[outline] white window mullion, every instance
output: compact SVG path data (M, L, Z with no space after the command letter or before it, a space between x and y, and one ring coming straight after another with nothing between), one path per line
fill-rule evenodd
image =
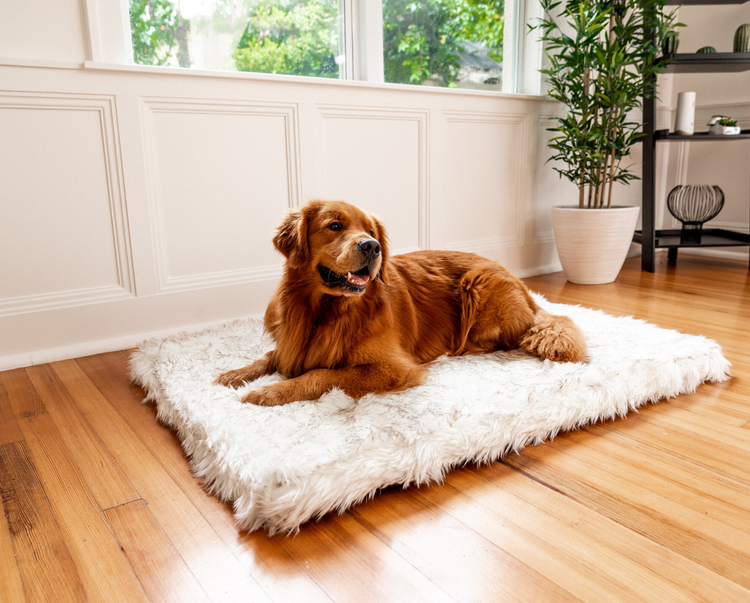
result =
M517 47L519 60L517 69L518 79L518 85L514 92L535 95L542 95L542 78L540 72L544 55L543 43L539 39L541 33L537 29L529 33L527 24L535 25L544 15L541 3L537 0L515 0L522 6L524 10L520 24L520 34Z
M350 80L357 79L356 64L354 59L355 55L355 42L356 34L354 24L355 22L352 5L354 0L338 0L339 40L339 54L344 56L344 63L339 63L340 71L340 78Z
M503 43L503 69L502 88L503 92L513 93L518 91L520 64L520 58L519 54L521 35L522 30L520 26L523 22L523 11L521 5L525 0L506 0L504 9L505 17Z
M129 18L129 4L127 0L116 2L108 0L84 0L88 41L88 57L90 62L99 63L132 64L133 60L133 52Z
M382 4L380 0L339 0L339 14L343 14L344 34L346 50L346 78L362 81L384 82L383 51L383 37Z
M384 82L382 1L378 0L351 0L356 7L355 13L357 28L355 54L355 63L359 69L359 75L358 79L371 82Z

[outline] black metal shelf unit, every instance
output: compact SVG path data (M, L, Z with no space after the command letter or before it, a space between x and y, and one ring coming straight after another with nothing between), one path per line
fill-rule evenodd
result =
M684 141L708 141L725 142L750 139L750 131L744 130L739 135L729 136L712 135L707 132L700 132L690 136L671 133L667 130L655 131L656 111L656 98L651 94L652 98L643 98L643 139L642 210L642 230L634 233L633 241L642 245L642 270L655 272L655 249L662 248L669 248L669 259L676 260L678 248L746 246L750 244L750 235L722 229L704 229L699 242L681 239L681 230L655 230L655 163L657 142ZM722 53L700 54L675 54L666 70L671 73L710 73L733 72L750 70L750 53ZM679 4L741 4L748 0L694 0L687 2L683 1Z

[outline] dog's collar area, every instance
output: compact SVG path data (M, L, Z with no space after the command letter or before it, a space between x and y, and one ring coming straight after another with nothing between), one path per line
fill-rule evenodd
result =
M370 274L369 267L365 266L355 272L350 272L344 275L337 273L321 264L318 267L318 271L324 283L331 288L337 288L356 293L362 293L365 289L365 285L370 279Z

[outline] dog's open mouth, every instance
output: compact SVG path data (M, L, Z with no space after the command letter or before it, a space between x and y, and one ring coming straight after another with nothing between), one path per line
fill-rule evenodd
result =
M365 266L356 272L348 272L345 274L340 274L322 265L318 265L318 270L322 279L327 286L333 288L340 288L349 291L359 293L363 292L366 284L371 279L369 267Z

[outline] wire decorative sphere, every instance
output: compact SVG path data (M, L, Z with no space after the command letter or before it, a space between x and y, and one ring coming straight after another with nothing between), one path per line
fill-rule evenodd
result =
M699 240L703 224L717 216L723 207L725 198L723 192L718 185L677 185L670 192L667 199L667 206L670 213L682 223L683 236L689 238L695 237Z

